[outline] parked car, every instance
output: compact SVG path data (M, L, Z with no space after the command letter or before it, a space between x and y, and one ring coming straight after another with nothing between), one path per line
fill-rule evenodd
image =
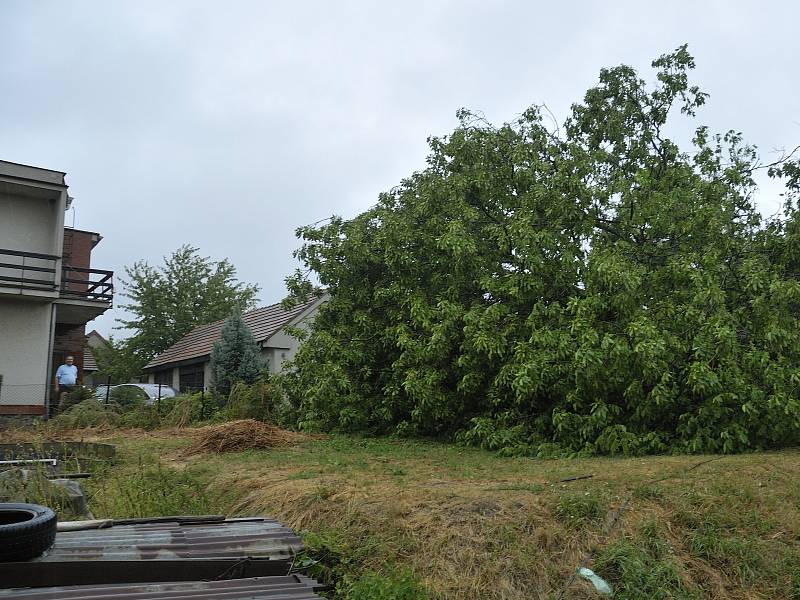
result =
M157 402L160 394L160 399L176 397L176 391L170 387L165 385L153 384L129 383L109 386L105 385L98 386L95 390L95 395L99 398L105 400L108 395L109 398L118 397L124 394L127 401L136 400L141 400L147 405L151 405Z

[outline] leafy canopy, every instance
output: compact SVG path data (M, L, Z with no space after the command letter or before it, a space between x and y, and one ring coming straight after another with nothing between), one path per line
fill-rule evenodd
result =
M109 348L97 365L102 369L125 377L116 381L126 381L141 370L148 361L165 350L197 326L224 319L235 310L243 311L254 307L259 286L238 282L235 267L226 259L218 261L198 255L198 249L185 244L179 248L159 266L155 267L144 261L138 261L125 269L128 279L122 281L123 295L131 301L121 306L133 316L129 319L119 319L120 328L132 330L132 335Z
M692 119L708 97L688 79L695 62L684 46L652 62L658 82L652 89L630 66L602 69L599 80L560 127L553 127L538 107L531 107L516 121L497 128L462 110L459 127L448 137L431 139L428 167L381 196L374 207L350 221L335 216L326 224L301 228L298 256L330 294L284 383L301 425L353 431L448 436L511 453L556 454L568 453L727 452L800 442L800 358L797 170L789 160L771 168L772 175L788 177L784 217L765 223L753 205L758 154L734 131L718 136L699 126L688 152L669 137L667 122L677 116ZM307 296L314 287L300 271L286 281L295 302Z

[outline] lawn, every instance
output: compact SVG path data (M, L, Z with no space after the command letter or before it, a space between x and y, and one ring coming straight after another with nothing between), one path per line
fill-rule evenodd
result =
M571 575L584 564L612 584L616 598L800 598L800 452L795 450L744 455L555 460L504 458L482 451L443 444L387 439L366 439L335 436L280 449L188 456L182 450L190 442L187 432L109 433L121 456L117 464L87 483L95 516L142 516L147 514L221 512L238 515L262 514L277 517L304 534L310 553L297 562L356 598L599 598L590 584Z

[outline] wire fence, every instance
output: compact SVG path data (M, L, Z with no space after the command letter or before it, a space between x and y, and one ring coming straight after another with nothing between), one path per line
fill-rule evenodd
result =
M107 405L123 406L144 405L157 415L163 415L171 410L176 396L193 395L198 404L201 419L211 415L214 409L214 398L201 387L194 389L188 386L178 392L166 384L135 384L129 383L115 384L111 378L95 379L94 386L61 386L57 391L55 386L43 383L29 384L6 383L0 377L0 415L26 414L52 417L68 409L75 404L87 399L95 399Z
M23 406L28 405L44 406L46 401L48 387L45 383L29 384L17 384L7 383L0 381L0 406L5 405Z

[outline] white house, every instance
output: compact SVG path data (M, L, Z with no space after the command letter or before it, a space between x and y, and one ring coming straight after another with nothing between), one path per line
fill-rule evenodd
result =
M215 342L220 339L224 319L210 324L197 327L147 364L144 369L150 383L162 383L180 391L194 391L208 389L211 383L210 355ZM327 296L323 296L285 311L279 303L249 311L241 315L261 349L263 358L272 373L280 372L284 363L295 355L301 342L285 331L287 327L306 328L313 319L320 305L327 300Z
M73 355L78 369L82 373L85 339L85 324L111 307L113 296L113 272L91 269L90 264L91 249L102 239L98 233L64 228L64 215L71 202L63 172L0 161L0 415L48 415L54 371L67 355Z

